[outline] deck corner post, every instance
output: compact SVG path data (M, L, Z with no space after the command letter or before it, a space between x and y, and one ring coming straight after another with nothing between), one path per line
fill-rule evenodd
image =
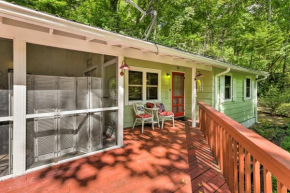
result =
M192 82L191 80L192 84L192 127L196 127L196 106L197 108L196 101L196 79L195 81L196 73L196 68L192 68Z
M13 143L12 158L13 172L13 176L19 176L25 172L26 160L26 44L25 40L21 39L15 38L13 42L13 59L14 63L13 80L14 84L13 85L14 98L13 115L14 119L13 126Z
M119 72L120 70L120 66L121 66L124 59L124 56L118 56L117 74L118 78L118 124L117 129L118 127L117 140L117 145L119 146L123 146L123 129L124 115L123 117L124 111L124 76L120 76Z

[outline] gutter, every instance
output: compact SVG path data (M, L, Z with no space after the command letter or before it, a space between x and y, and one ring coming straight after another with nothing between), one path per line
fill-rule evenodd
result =
M216 75L215 75L214 79L215 83L215 88L214 86L215 91L214 89L215 93L214 91L215 97L215 109L218 110L218 96L217 98L218 92L217 87L218 77L223 75L227 73L231 70L231 68L227 68L227 70Z
M255 102L254 100L255 104L255 120L256 118L255 122L258 123L259 123L258 118L258 112L257 108L258 100L258 91L257 93L258 87L258 82L265 80L268 78L269 74L267 74L267 75L260 79L258 79L258 75L256 75L255 91L255 100L254 98Z

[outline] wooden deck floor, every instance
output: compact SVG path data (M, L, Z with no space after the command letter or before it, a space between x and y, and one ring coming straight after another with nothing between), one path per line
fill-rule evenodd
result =
M142 193L153 192L178 192L182 193L195 192L199 193L210 192L230 192L226 183L216 164L208 147L199 129L189 127L187 122L176 122L176 127L172 127L168 122L163 130L156 128L154 132L149 127L145 127L145 133L140 135L140 128L136 126L135 130L125 129L124 134L125 147L109 151L74 161L38 171L19 177L1 182L0 185L0 192L34 192L40 193L45 192L64 193L71 192L105 193L114 192L123 193L138 192Z

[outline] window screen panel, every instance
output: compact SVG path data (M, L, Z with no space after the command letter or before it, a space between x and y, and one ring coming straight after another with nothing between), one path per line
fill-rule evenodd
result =
M57 78L53 76L34 76L34 105L35 113L52 112L56 111L57 107Z
M91 108L101 108L102 106L102 82L100 78L91 78Z
M75 138L75 121L76 116L63 116L65 117L60 117L59 122L59 150L64 153L62 153L60 154L66 153L73 152L76 145L75 144L76 139Z
M77 108L78 110L83 109L88 109L89 107L89 99L88 78L84 77L86 78L77 78L77 97L76 95L77 101Z
M72 77L59 77L58 80L58 106L60 111L65 111L76 110L76 78Z
M129 86L129 92L128 90L129 94L129 100L133 101L136 100L142 100L142 94L143 96L142 91L142 87L140 86Z
M55 157L55 153L57 148L56 129L55 119L53 118L46 118L44 119L39 119L37 120L36 129L36 139L35 137L36 143L36 147L37 151L35 156L40 160L44 160L50 158Z
M91 115L91 146L92 150L102 149L102 117L101 113L95 113Z
M77 123L76 127L77 133L77 146L79 151L84 152L88 152L89 150L89 142L90 138L89 133L89 115L85 114L80 114L75 118L77 119L76 123Z
M133 71L129 71L129 85L142 85L143 83L143 72Z
M147 99L148 100L157 100L158 98L158 87L147 87L147 93L146 91Z

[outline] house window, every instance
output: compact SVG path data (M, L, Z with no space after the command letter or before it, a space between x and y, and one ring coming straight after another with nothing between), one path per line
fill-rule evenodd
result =
M197 80L196 81L196 89L198 92L202 92L203 90L203 81L199 79Z
M140 100L142 100L142 96L143 78L143 72L135 71L129 71L129 101Z
M147 73L146 80L146 99L149 100L157 100L158 98L158 73Z
M225 75L225 100L230 100L231 98L231 91L232 81L231 83L232 79L231 81L231 76Z
M251 79L250 78L246 78L246 98L250 98L251 96Z
M131 67L131 69L126 76L125 80L127 84L126 89L126 98L125 102L127 105L132 104L129 102L138 102L136 101L144 102L148 101L161 100L161 70L143 68L137 67Z

